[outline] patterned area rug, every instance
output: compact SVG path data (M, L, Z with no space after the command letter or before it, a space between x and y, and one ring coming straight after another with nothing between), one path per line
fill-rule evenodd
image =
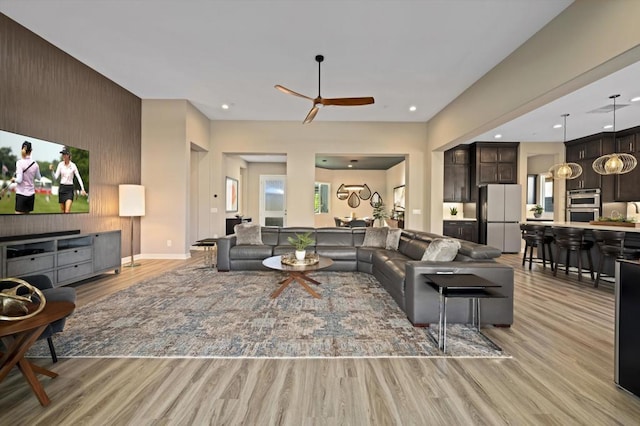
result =
M509 357L467 325L452 325L448 326L447 355L441 354L434 339L438 329L413 327L404 313L373 276L363 273L341 272L318 272L310 275L323 284L317 288L323 299L314 299L295 281L276 299L269 298L283 277L278 272L235 272L221 273L208 269L187 268L167 273L81 307L68 320L64 332L54 337L57 354L62 357L369 357ZM29 357L49 357L46 341L40 341L30 350Z

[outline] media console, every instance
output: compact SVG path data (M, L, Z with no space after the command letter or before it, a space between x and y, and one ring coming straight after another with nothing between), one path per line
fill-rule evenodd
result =
M17 237L13 240L0 242L0 277L17 277L40 274L49 276L54 286L60 286L69 284L113 270L118 274L121 266L121 230L85 234L61 235L47 237L31 238Z

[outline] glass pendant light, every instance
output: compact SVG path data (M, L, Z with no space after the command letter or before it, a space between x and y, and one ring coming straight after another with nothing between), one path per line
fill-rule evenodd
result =
M603 175L620 174L624 174L630 172L636 167L637 163L635 156L625 153L614 153L601 156L594 161L592 165L593 169L599 174ZM613 100L613 131L614 143L615 141L615 137L616 125L615 120L616 102L616 98L621 95L618 94L608 97Z
M549 169L549 173L554 179L559 180L563 180L574 179L578 177L582 174L582 167L576 163L571 163L565 162L558 164L554 165ZM570 114L563 114L564 126L563 124L564 133L563 142L566 142L566 119Z

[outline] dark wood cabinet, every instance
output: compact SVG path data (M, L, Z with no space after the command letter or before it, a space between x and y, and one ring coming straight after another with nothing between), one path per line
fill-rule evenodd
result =
M640 201L640 166L636 166L635 169L628 173L620 175L615 175L614 179L615 195L615 201L625 202L632 201ZM635 129L631 129L637 131L632 131L628 133L624 132L620 132L616 138L616 152L622 153L626 153L634 155L636 159L640 158L640 146L638 146L640 141L640 133Z
M466 144L446 151L444 157L444 183L443 200L446 202L468 202L470 197L469 184L469 148Z
M470 221L459 220L455 221L443 221L443 235L448 236L455 238L473 242L478 242L478 234L477 221Z
M476 142L470 145L470 153L469 157L470 167L470 201L477 201L477 187L486 184L510 184L517 183L518 173L518 142Z
M566 180L566 190L585 189L592 189L597 188L601 189L602 199L603 202L609 202L614 201L614 181L612 176L603 176L594 171L592 165L594 160L600 156L605 154L614 152L615 144L612 133L601 133L566 142L565 141L566 153L565 157L568 162L574 162L578 164L582 167L582 173L578 178Z

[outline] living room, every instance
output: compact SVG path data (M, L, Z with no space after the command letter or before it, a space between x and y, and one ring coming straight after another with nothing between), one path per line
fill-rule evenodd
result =
M19 235L77 229L83 232L122 230L122 258L132 256L145 261L143 269L125 271L109 280L137 282L188 263L201 263L201 258L191 259L191 246L195 240L225 233L225 219L234 215L225 211L225 176L238 177L240 167L230 168L227 156L245 154L286 154L286 171L289 199L287 210L289 226L315 226L312 188L318 179L314 159L319 155L358 155L364 153L405 156L406 228L442 234L443 152L638 60L640 37L629 2L576 2L572 4L550 23L448 104L424 122L323 121L320 110L318 121L307 127L300 124L308 106L303 103L300 120L283 121L211 119L200 110L199 99L152 99L137 96L56 47L10 18L13 1L0 5L1 87L0 129L86 149L91 154L91 210L89 214L18 217L2 216L2 236ZM539 360L503 370L501 362L431 360L428 367L413 361L402 364L382 359L338 364L323 359L307 364L294 359L279 364L261 360L195 365L186 360L102 361L126 384L126 376L140 378L140 387L119 383L128 394L145 393L145 377L154 377L153 386L160 390L138 400L151 420L165 412L162 397L179 389L207 406L219 404L203 397L208 384L197 382L202 396L195 396L179 375L182 368L207 370L204 377L225 389L224 396L217 394L236 423L261 423L259 415L267 411L269 388L253 388L255 399L234 387L235 380L252 383L274 381L282 384L283 394L291 391L287 383L317 382L335 391L336 382L347 383L339 392L344 402L331 402L316 414L306 397L283 401L264 423L277 423L280 417L322 423L322 415L335 419L353 406L352 423L410 423L410 419L394 411L417 408L433 384L430 405L449 397L456 402L439 412L452 419L468 392L476 407L457 418L462 423L480 412L485 422L508 423L490 412L506 410L513 421L519 410L529 410L526 419L544 421L586 419L579 395L571 398L570 409L554 416L559 407L538 395L541 391L529 383L519 395L543 406L537 411L524 402L512 404L507 394L523 377L552 381L552 375L544 366L545 352L532 344L511 347L514 358ZM553 288L554 279L537 267L531 275L520 271L518 259L505 257L514 267L524 296L535 295L516 304L517 319L531 331L516 330L508 339L571 340L572 320L553 317L558 326L546 324L544 305L530 299L546 297L545 291L560 299L566 296ZM570 392L584 386L587 400L599 398L589 388L606 391L607 415L597 416L599 421L631 418L640 411L638 404L604 385L608 352L598 349L597 360L589 363L590 372L571 370L571 378L578 384ZM133 253L129 247L130 219L118 215L118 184L143 184L147 192L145 217L134 219ZM567 292L585 304L585 311L569 311L578 318L590 308L610 310L611 294L586 289L569 280ZM526 165L527 153L555 155L561 161L560 138L549 144L523 141L519 162ZM79 385L99 364L85 359L69 363L60 371ZM575 363L578 352L590 350L576 342L569 354L553 355L550 364ZM366 385L372 382L371 405L357 403L353 395L364 399ZM563 402L563 384L554 388L554 397ZM184 422L197 423L200 418L182 413ZM526 182L526 167L520 167L518 182ZM301 52L302 60L312 61L314 52ZM154 370L171 378L164 383L156 378ZM587 326L580 322L580 337L588 336ZM109 420L132 419L122 412ZM611 337L607 326L603 326L603 341ZM25 385L16 381L9 393ZM401 391L406 402L394 402ZM493 400L486 405L477 401L485 398ZM422 413L420 420L436 420ZM276 74L274 84L286 78ZM89 287L98 294L102 291L89 283ZM489 397L481 388L491 386ZM387 185L385 200L392 196ZM126 63L113 65L127 70ZM594 408L584 410L595 417ZM246 418L236 410L246 409ZM624 407L617 414L615 404ZM408 388L396 383L406 381Z

